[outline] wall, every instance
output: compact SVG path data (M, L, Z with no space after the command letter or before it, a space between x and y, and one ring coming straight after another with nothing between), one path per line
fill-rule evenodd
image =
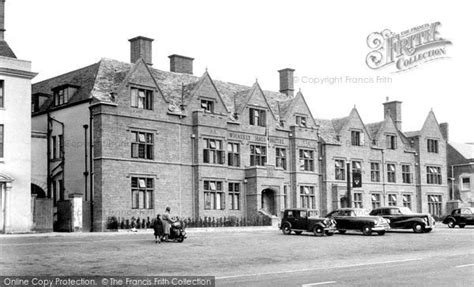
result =
M25 232L31 230L32 223L31 206L31 98L31 78L35 77L31 70L31 62L5 57L0 57L0 79L4 81L4 107L0 109L0 124L4 124L4 157L0 161L0 173L5 174L15 179L11 184L11 189L7 190L6 207L7 219L5 232ZM18 76L10 73L11 70L16 70L25 76Z

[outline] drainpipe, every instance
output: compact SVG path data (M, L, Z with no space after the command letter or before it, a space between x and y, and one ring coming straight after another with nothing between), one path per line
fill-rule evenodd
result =
M87 201L88 197L88 160L87 141L87 137L88 125L86 124L87 125L83 125L84 131L84 159L85 157L84 164L84 188L84 200Z
M192 184L191 189L192 187L191 193L192 191L192 214L194 219L197 219L196 204L196 193L195 174L195 166L194 162L195 150L194 143L195 145L195 133L191 134L191 171L192 181L191 179Z
M94 212L93 214L94 206L94 191L93 178L94 174L93 165L93 146L94 148L93 141L93 116L90 105L89 108L89 116L90 114L89 121L89 150L90 154L89 165L90 174L89 178L90 184L89 183L90 189L90 232L94 231Z
M51 162L50 164L51 156L51 136L52 130L50 126L51 122L50 112L47 112L47 197L50 198L52 197L51 190L51 181L50 170Z

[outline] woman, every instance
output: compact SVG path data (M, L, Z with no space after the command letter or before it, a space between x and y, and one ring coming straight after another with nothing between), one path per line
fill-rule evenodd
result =
M170 212L170 207L166 207L165 212L162 217L163 226L164 236L164 241L168 241L170 233L171 225L174 222L171 217Z
M160 217L160 214L158 214L157 217L154 222L153 227L154 229L155 243L161 243L161 242L163 238L163 223Z

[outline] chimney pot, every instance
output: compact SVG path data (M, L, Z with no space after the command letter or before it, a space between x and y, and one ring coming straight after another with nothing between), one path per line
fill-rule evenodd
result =
M146 63L147 64L151 66L152 66L152 45L153 39L141 36L137 36L137 37L130 39L129 40L129 41L131 45L130 47L131 63L135 63L141 58L143 58Z
M280 92L285 94L290 97L294 97L294 80L293 73L295 70L290 68L286 68L278 71L280 75Z
M174 54L169 56L170 62L170 71L172 72L189 74L193 75L193 62L194 58L193 58L188 57L180 55Z

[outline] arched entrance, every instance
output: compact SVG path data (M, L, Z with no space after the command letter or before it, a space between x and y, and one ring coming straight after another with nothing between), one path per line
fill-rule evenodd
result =
M37 185L32 183L31 186L31 193L32 195L36 195L36 198L46 198L46 194L44 190L40 187Z
M261 209L267 213L271 215L276 215L275 205L275 192L271 189L264 189L261 193Z

